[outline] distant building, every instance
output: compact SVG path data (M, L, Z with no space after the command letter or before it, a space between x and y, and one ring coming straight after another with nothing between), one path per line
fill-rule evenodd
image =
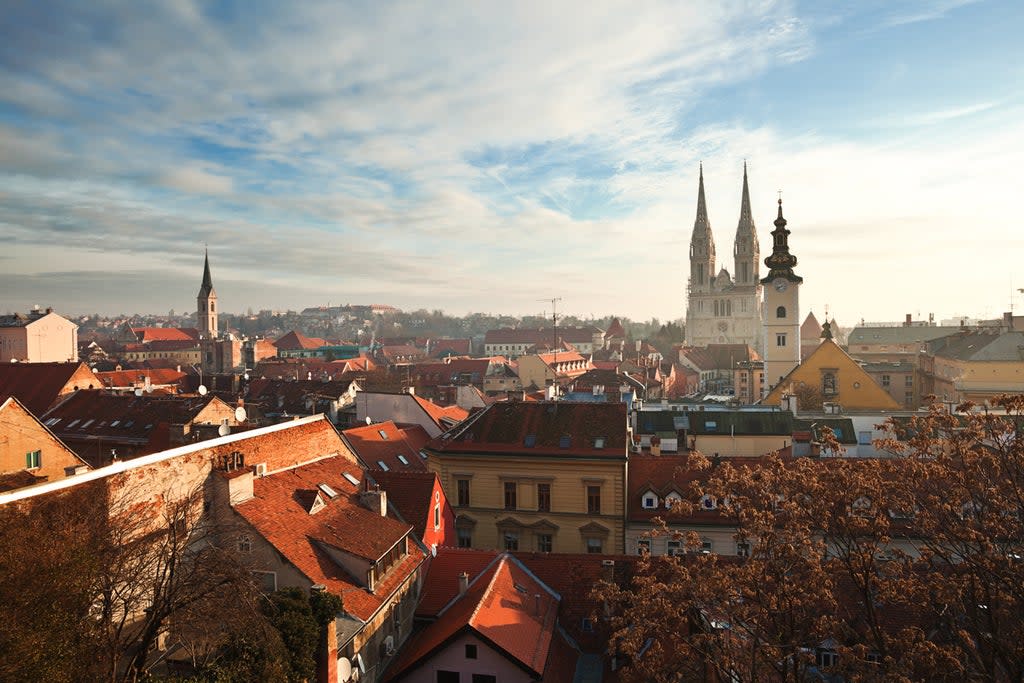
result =
M702 166L700 170L696 218L691 236L689 258L690 271L687 283L687 302L685 335L687 345L701 347L716 343L746 344L760 351L762 347L762 283L759 279L759 244L751 210L746 167L745 163L740 214L733 247L735 280L724 266L717 270L715 245L706 204Z
M505 328L486 331L484 342L484 353L489 356L504 355L514 358L530 352L535 347L546 347L559 346L563 343L571 344L580 354L589 354L604 346L604 332L595 327L560 327L541 329L519 328Z
M0 363L0 402L12 396L37 417L42 415L64 397L81 389L99 389L103 387L103 383L85 363L50 362L52 363Z
M43 362L74 362L78 360L78 342L77 337L78 325L53 312L53 308L48 308L44 311L36 308L27 315L17 314L0 316L0 363L9 363L13 361L34 363Z
M791 231L787 227L787 222L783 215L782 200L779 198L777 218L774 222L775 228L772 232L773 242L773 252L764 261L770 272L760 281L764 288L764 355L765 363L764 380L766 389L777 386L785 376L801 363L801 347L799 301L799 288L804 280L793 271L798 261L796 256L790 252L788 240Z
M201 286L197 296L197 320L200 333L204 339L216 339L218 335L218 321L217 296L213 287L207 252L204 258L204 271Z

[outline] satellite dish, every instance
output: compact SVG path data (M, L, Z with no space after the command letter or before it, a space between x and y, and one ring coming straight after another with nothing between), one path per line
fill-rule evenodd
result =
M344 657L340 657L337 662L337 666L338 680L344 683L350 680L352 673L352 665L348 658Z
M155 388L151 385L147 385L145 388L145 392L148 393L152 393L154 389Z
M235 413L234 413L236 421L241 422L245 421L247 416L246 409L240 406L236 408Z
M223 437L228 435L231 433L231 429L229 425L225 424L221 424L218 430L218 434Z
M204 396L208 393L208 389L205 385L201 385L198 387L198 391L199 395Z
M372 424L372 418L369 416L368 415L365 419L366 424L368 425Z
M248 372L246 372L247 373L244 373L243 378L246 382L247 381L250 379L250 376Z
M134 395L137 397L141 397L143 394L143 390L140 388L136 388L134 391Z

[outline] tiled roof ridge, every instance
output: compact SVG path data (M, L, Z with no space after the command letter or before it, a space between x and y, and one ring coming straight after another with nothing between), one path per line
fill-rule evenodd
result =
M507 564L508 553L503 553L496 557L497 565L491 575L486 587L481 594L467 620L467 624L472 626L480 610L483 606L487 598L491 594L498 576L503 566ZM474 630L477 630L474 625Z
M469 594L469 589L474 587L478 581L488 574L491 570L502 558L509 553L503 552L497 554L476 576L471 579L465 593L457 594L445 605L436 614L437 619L439 619L462 598ZM474 610L468 621L474 616L479 608L479 602L477 606ZM495 572L487 583L493 582L493 576L497 573Z

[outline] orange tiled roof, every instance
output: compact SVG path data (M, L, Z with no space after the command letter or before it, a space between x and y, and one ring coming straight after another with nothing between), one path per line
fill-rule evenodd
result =
M358 503L359 488L344 477L346 473L362 482L364 474L357 464L345 458L333 456L254 480L254 497L235 506L235 510L312 583L325 585L330 592L344 596L344 611L364 621L370 618L391 594L424 560L424 555L414 543L408 543L409 554L385 575L371 592L332 559L324 547L328 546L363 559L376 561L407 536L412 527L389 517L383 517ZM327 505L313 514L308 513L308 506L318 494ZM317 486L326 483L338 496L329 499Z
M412 639L394 666L392 681L412 666L434 653L451 637L464 628L474 632L539 678L547 666L557 619L559 596L539 580L511 555L501 554L489 568L472 581L468 591L446 607L438 616L438 620Z
M319 338L310 338L297 331L294 330L287 333L272 343L277 349L286 350L316 349L325 345L326 341Z
M468 411L457 406L442 407L420 397L413 395L414 399L431 419L436 424L443 429L448 429L450 423L458 423L464 421L469 414Z
M435 485L438 481L436 473L424 471L377 471L368 474L387 493L388 501L395 506L402 518L413 526L418 538L423 538L431 518L431 510L433 503L433 493Z
M420 425L399 428L392 420L343 430L342 435L348 444L368 469L377 471L382 469L378 461L383 461L391 471L418 471L422 472L427 470L419 451L431 438ZM406 459L406 463L400 462L399 455Z
M170 384L178 384L187 374L174 368L155 368L142 372L135 370L129 370L98 372L96 374L106 387L128 387L144 383L147 376L150 381L151 385Z
M200 334L198 330L194 328L152 327L132 327L131 330L142 343L147 344L154 341L190 341L194 342L199 340Z

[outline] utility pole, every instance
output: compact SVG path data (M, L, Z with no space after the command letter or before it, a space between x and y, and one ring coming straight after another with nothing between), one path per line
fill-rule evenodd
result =
M558 342L557 331L557 302L561 301L562 297L554 297L549 299L539 299L540 302L550 302L552 306L553 334L553 358L552 365L556 367L557 359ZM557 369L553 367L555 374L555 380L557 380Z

